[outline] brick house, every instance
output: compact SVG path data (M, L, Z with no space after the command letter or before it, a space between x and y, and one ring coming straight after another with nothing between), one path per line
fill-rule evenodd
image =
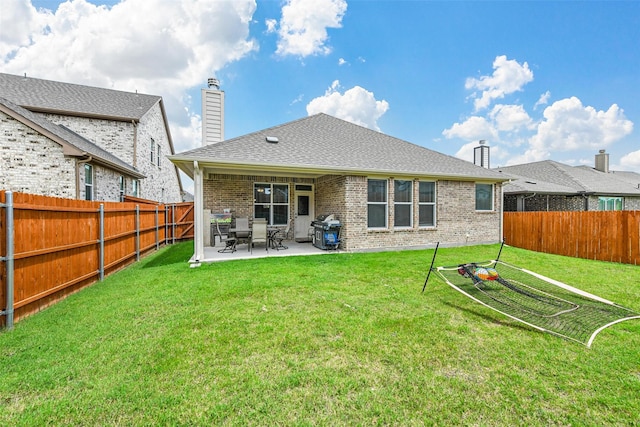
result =
M165 156L175 154L162 98L158 96L126 92L0 73L0 187L7 190L78 199L116 201L127 195L168 203L182 201L183 192L178 170Z
M341 249L352 251L389 248L424 247L440 242L454 244L497 242L501 240L502 174L475 165L325 114L318 114L239 137L206 144L200 148L170 156L170 160L194 180L196 216L205 210L213 212L229 212L235 217L266 218L271 225L284 227L290 221L293 240L308 240L310 222L321 214L333 214L341 223ZM204 242L197 237L205 232L207 219L196 218L194 262L202 260ZM208 140L203 128L203 141Z
M595 157L595 167L581 166L572 166L549 160L499 168L494 169L511 180L504 185L504 211L592 211L615 210L640 210L640 173L609 170L609 155L602 149Z

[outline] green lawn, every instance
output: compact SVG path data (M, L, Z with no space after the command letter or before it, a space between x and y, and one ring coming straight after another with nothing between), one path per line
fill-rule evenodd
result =
M474 303L433 276L425 292L421 292L433 250L275 258L217 263L190 270L186 262L192 252L189 242L169 247L44 311L18 323L12 331L0 333L0 423L10 426L63 425L474 425L488 426L523 425L638 425L640 410L640 319L623 322L605 330L596 339L591 349L529 328ZM546 275L640 311L640 267L552 256L506 247L501 259ZM491 259L497 255L498 245L439 249L437 265Z

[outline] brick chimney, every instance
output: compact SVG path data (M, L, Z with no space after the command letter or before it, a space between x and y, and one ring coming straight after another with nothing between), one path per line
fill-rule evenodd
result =
M600 149L598 154L595 155L595 169L602 172L607 173L609 173L609 154L604 151L606 150L602 149Z
M208 78L208 87L201 90L202 104L202 146L217 143L224 140L224 99L225 93L219 89L219 81L215 78Z

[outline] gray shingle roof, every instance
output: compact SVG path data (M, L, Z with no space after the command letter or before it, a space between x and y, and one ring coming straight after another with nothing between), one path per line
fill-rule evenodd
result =
M133 120L137 121L157 103L161 100L160 96L140 94L87 86L0 73L0 96L5 98L20 106L32 111L56 112L67 115L74 115L86 117L96 117L127 121Z
M549 160L498 168L496 170L515 178L515 181L506 184L503 191L508 194L535 192L541 194L575 194L583 192L605 195L627 195L640 196L639 182L632 183L619 172L606 173L587 166L571 166L554 161Z
M17 105L9 100L0 97L0 106L3 106L10 111L12 116L19 118L22 122L32 127L39 127L51 134L55 138L59 138L59 142L65 143L78 150L78 155L89 155L98 163L104 164L138 178L144 178L144 176L133 167L93 143L67 128L53 123L41 116Z
M177 163L197 160L204 163L231 163L298 168L322 169L330 171L369 173L386 173L441 177L458 177L468 179L484 179L492 181L504 181L503 175L491 170L477 166L469 162L431 150L337 118L326 114L318 114L221 142L181 153L170 158ZM278 143L268 143L265 137L277 137Z

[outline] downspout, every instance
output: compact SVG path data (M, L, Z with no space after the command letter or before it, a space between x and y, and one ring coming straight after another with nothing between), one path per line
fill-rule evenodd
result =
M132 120L132 124L134 129L133 136L133 153L132 164L134 168L137 168L137 128L135 120Z
M595 193L591 192L579 191L581 192L577 192L584 198L584 211L588 211L589 209L589 196L593 195Z
M93 160L92 156L88 155L85 153L86 158L81 160L76 159L76 199L80 199L80 168L83 164L91 162Z
M526 201L527 199L535 197L538 194L536 193L535 192L528 196L524 196L522 199L522 201L523 211L526 212Z

